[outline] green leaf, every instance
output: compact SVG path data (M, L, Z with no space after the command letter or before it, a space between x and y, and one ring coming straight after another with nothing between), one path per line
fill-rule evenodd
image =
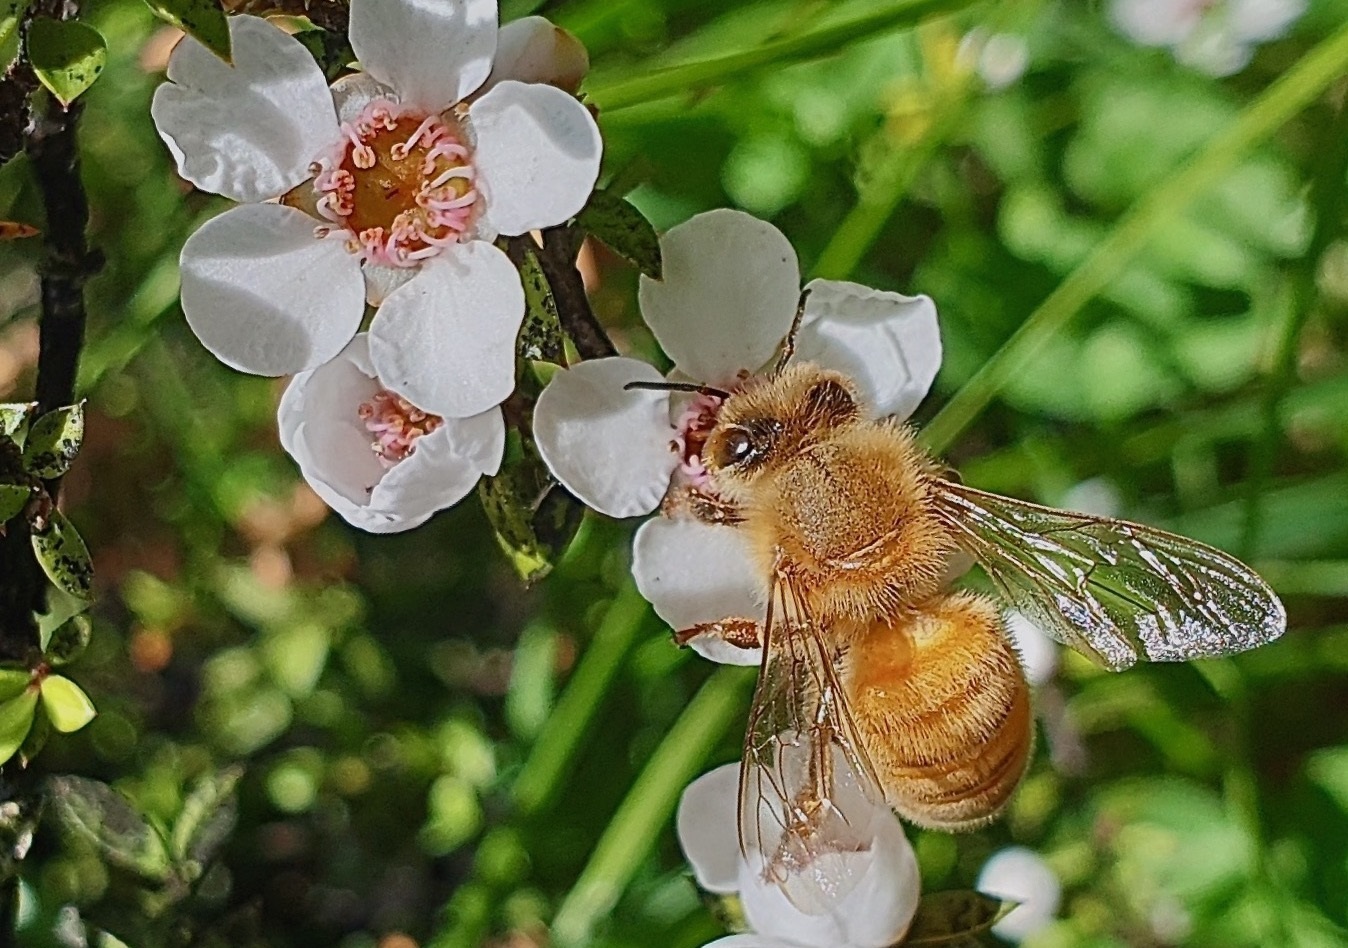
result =
M28 421L36 403L5 403L0 405L0 436L13 438L24 425ZM4 24L0 22L0 29Z
M88 645L92 631L92 623L86 613L79 613L68 618L50 633L45 650L44 657L49 664L57 666L68 664L78 658Z
M22 20L23 16L32 0L0 0L0 48L2 48L13 39Z
M0 525L22 512L34 492L31 485L0 482Z
M526 360L560 363L563 357L563 340L557 305L550 285L533 250L526 246L523 250L520 271L526 302L526 315L517 341L517 354Z
M37 689L26 689L18 695L0 704L0 763L7 761L17 752L31 728L36 708L38 696Z
M32 673L29 668L12 666L0 667L0 702L8 701L20 694L32 682Z
M147 4L158 17L179 28L197 40L226 63L232 63L231 52L231 38L225 12L215 0L147 0Z
M603 190L596 190L576 219L583 229L652 279L661 279L662 265L658 238L652 225L632 204Z
M65 592L82 599L91 599L93 568L87 546L73 526L59 510L52 508L46 523L41 529L34 527L31 536L34 552L51 582Z
M348 40L345 36L325 29L311 29L294 34L294 38L311 53L328 82L335 81L356 58Z
M30 24L27 42L30 61L39 81L66 107L91 86L101 73L107 61L107 43L99 32L85 23L72 20L59 21L43 17L35 19Z
M505 462L497 476L484 478L479 484L479 497L499 543L519 575L529 584L548 574L580 528L584 507L553 479L532 445L526 444L520 455Z
M187 871L183 873L187 878L198 878L203 867L211 861L234 827L237 819L237 799L235 789L243 773L243 767L233 766L202 776L191 789L174 824L170 840L170 849L174 857Z
M970 890L936 892L922 897L906 937L902 944L906 946L942 946L948 948L979 943L972 937L988 930L999 920L1015 907L1016 903L1005 901Z
M47 783L50 813L64 831L92 845L107 862L155 882L165 882L171 877L171 864L168 851L163 838L124 796L103 782L71 775L49 777Z
M34 422L24 444L23 457L25 469L34 476L46 479L60 477L66 473L80 450L84 433L84 410L81 404L63 407L43 415Z
M54 728L60 733L70 733L85 727L97 714L92 701L82 689L71 680L61 675L50 675L41 684L41 696L44 709Z

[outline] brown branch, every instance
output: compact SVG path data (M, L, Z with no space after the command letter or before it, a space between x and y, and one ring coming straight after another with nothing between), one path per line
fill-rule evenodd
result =
M594 313L585 290L583 279L575 263L584 235L578 227L564 225L543 230L543 243L537 254L540 265L551 287L563 330L571 339L580 355L586 359L600 358L618 355L617 351Z

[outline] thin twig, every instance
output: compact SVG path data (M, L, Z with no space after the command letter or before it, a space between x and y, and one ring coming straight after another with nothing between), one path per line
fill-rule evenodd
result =
M583 237L579 229L572 226L559 226L543 230L543 243L537 254L538 261L549 283L558 308L558 314L563 330L572 341L582 358L590 359L614 356L619 354L594 313L585 290L583 279L575 263Z

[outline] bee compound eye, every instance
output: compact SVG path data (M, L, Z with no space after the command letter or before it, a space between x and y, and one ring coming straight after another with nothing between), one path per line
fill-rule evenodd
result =
M727 432L724 444L723 455L725 467L742 463L751 455L753 448L753 441L749 433L740 427Z

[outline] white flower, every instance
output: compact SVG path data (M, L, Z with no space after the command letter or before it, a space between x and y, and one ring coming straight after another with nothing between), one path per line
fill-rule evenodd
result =
M1109 16L1120 31L1140 45L1169 47L1179 61L1210 75L1225 76L1238 72L1250 62L1255 45L1281 37L1306 10L1306 0L1113 0Z
M673 397L667 392L623 389L628 382L662 380L655 368L632 358L614 357L583 362L557 374L537 400L533 429L542 457L560 481L587 505L615 518L651 514L669 496L666 513L645 522L635 537L633 570L638 587L664 621L677 630L730 617L762 620L764 583L753 568L745 541L734 528L710 525L676 509L679 496L706 488L699 452L722 401L714 396ZM767 369L792 323L801 290L796 252L776 228L739 211L719 210L701 214L670 230L661 241L664 280L642 278L639 295L644 320L675 365L673 374L733 392ZM796 357L852 375L876 415L906 418L924 397L939 367L941 350L935 308L930 299L874 290L852 283L819 280L811 281L805 314L796 343ZM757 664L757 650L731 648L710 635L690 643L701 653L718 661Z
M961 39L957 54L960 63L967 69L973 70L990 90L997 91L1010 87L1022 78L1029 64L1029 46L1022 36L1006 33L994 33L990 35L982 28L974 28Z
M336 358L315 369L298 374L287 387L278 410L280 443L297 462L306 481L332 509L353 525L374 533L398 532L418 526L437 511L453 505L469 493L482 475L496 474L504 454L505 426L499 407L467 418L444 418L424 412L390 390L371 362L367 334L357 334Z
M498 28L496 0L352 0L349 37L365 71L342 79L329 90L315 61L298 41L265 20L249 16L230 17L234 65L227 65L190 37L179 43L168 62L168 81L156 91L151 113L183 176L198 187L242 203L206 223L185 244L181 258L183 311L202 343L228 365L253 374L278 375L315 368L339 353L359 328L366 302L381 306L371 328L370 355L381 376L403 396L439 415L466 418L501 402L514 387L513 341L523 317L524 297L517 273L491 240L563 222L582 208L597 177L602 143L592 115L572 95L553 85L517 81L511 75L573 84L584 67L583 50L537 17Z
M993 927L993 932L1002 938L1019 942L1051 924L1061 904L1061 885L1055 873L1036 852L1025 847L1012 846L995 853L982 868L975 885L977 890L987 895L1021 903Z
M1050 680L1056 672L1059 664L1059 644L1029 618L1017 610L1009 610L1006 614L1006 628L1015 646L1028 682L1033 686L1039 686Z
M737 815L739 792L739 764L726 764L696 779L683 793L677 815L677 834L700 887L717 894L737 893L752 933L729 936L713 942L706 948L882 948L901 940L915 913L920 894L920 880L916 858L897 818L882 804L866 804L875 810L868 821L876 828L874 838L866 849L844 854L842 858L864 861L855 886L823 914L806 914L793 905L775 882L766 881L740 851Z

